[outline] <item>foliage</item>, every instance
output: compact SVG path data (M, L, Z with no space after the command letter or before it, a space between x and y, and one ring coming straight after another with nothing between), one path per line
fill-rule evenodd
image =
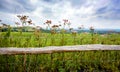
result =
M26 55L0 55L0 68L1 72L14 71L21 72L25 71L30 72L28 71L33 72L39 71L42 72L51 72L49 71L56 72L79 72L83 71L84 72L88 71L92 72L97 71L112 72L116 71L114 72L119 72L120 68L120 52L118 51L81 51L79 52L73 52L59 53L49 54L33 55L28 55L30 54Z
M52 22L51 20L47 20L44 24L46 25L46 30L45 30L38 26L33 27L26 26L26 24L31 25L31 24L34 25L34 24L31 19L28 20L29 17L25 15L18 15L17 17L19 18L20 22L21 23L17 22L14 23L18 26L15 28L16 27L13 28L8 25L4 24L3 25L5 26L0 27L0 47L35 47L54 46L73 45L92 44L108 44L112 45L112 44L116 45L120 45L120 34L113 34L115 33L108 34L103 34L103 35L95 33L93 27L90 27L90 32L82 32L84 28L84 26L79 27L80 33L76 32L73 28L70 27L71 24L69 20L65 19L63 19L63 25L62 22L59 22L59 25L52 25L51 27ZM27 72L82 72L80 71L87 72L87 71L94 72L99 71L116 72L120 71L120 52L118 51L82 51L80 52L73 52L57 53L51 54L31 55L0 55L0 71L3 72ZM66 26L68 26L69 30L70 31L65 30ZM22 24L22 27L19 27L19 24Z

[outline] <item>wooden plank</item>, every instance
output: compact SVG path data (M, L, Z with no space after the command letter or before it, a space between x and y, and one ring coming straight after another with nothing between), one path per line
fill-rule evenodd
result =
M0 55L5 55L8 54L6 55L16 54L14 55L21 54L41 54L48 53L63 52L69 52L82 51L97 50L120 50L120 45L107 45L96 44L92 45L81 45L67 46L51 46L47 47L35 48L16 48L12 47L8 48L0 48Z

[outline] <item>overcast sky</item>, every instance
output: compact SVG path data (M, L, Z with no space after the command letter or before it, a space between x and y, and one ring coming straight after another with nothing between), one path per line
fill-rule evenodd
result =
M13 25L15 21L17 21L19 20L15 18L17 18L16 15L21 14L25 15L29 15L31 19L32 19L35 24L43 27L43 22L44 22L48 19L52 20L53 22L51 23L56 24L59 22L57 21L62 21L63 19L67 19L71 21L71 27L76 28L77 28L82 25L86 26L84 27L86 28L90 28L88 27L93 26L97 29L98 28L105 28L120 29L120 0L0 0L0 20L1 18L2 22L7 23Z

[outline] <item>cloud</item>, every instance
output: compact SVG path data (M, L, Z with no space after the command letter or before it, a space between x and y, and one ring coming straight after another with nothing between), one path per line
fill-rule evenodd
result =
M0 14L2 14L0 18L2 18L4 16L9 14L9 16L11 15L13 16L15 14L22 14L29 15L37 25L42 25L45 20L50 19L54 21L53 25L54 24L55 24L59 21L63 19L67 19L71 20L72 24L71 28L72 27L76 28L81 25L81 24L86 26L87 28L92 25L93 26L95 26L97 28L118 28L120 25L119 26L120 12L120 0L0 0ZM113 25L114 22L117 26ZM4 20L6 19L5 17ZM110 26L112 27L107 27Z
M0 11L8 13L17 13L15 12L20 13L22 13L28 11L28 12L32 11L37 7L31 4L33 3L28 2L25 0L0 0Z

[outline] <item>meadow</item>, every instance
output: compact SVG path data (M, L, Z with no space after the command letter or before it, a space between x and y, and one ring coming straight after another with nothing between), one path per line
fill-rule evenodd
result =
M98 71L105 72L119 72L120 70L120 51L110 50L109 51L103 50L96 51L92 50L94 51L88 51L70 52L66 52L47 54L33 55L29 54L21 55L0 55L0 71L3 72L46 72L89 72L100 72ZM27 32L25 29L23 33L23 29L26 18L26 16L18 16L20 19L23 26L23 27L17 27L18 31L12 31L12 27L8 26L4 26L0 28L0 47L3 48L7 48L11 47L20 48L38 47L55 46L63 46L80 45L91 44L116 45L120 45L120 34L118 33L113 33L103 34L95 33L93 27L90 27L90 32L82 32L83 26L79 27L80 31L79 33L75 32L71 27L70 29L70 22L69 24L68 20L64 20L63 28L59 29L61 28L57 25L52 25L54 26L50 27L51 21L48 20L44 23L48 25L46 27L49 32L44 32L39 29L35 28L34 28L32 32ZM70 31L66 32L65 27L67 23L68 26ZM31 21L32 23L31 19L30 21L26 21L30 24L32 24ZM7 31L4 31L3 28L7 28ZM20 23L16 23L17 25Z
M95 29L92 25L89 29L89 32L83 32L84 28L85 29L84 25L80 25L82 26L78 27L78 31L71 27L71 22L69 20L65 19L62 20L64 21L58 21L58 23L56 24L53 23L52 20L46 20L45 23L43 23L46 27L46 29L36 25L33 23L32 19L29 19L29 16L23 15L17 15L18 18L20 22L15 22L16 27L13 27L4 23L1 23L2 25L1 27L0 25L0 47L36 47L53 46L57 46L70 45L74 45L91 44L114 44L119 45L120 43L120 37L119 33L113 33L110 31L107 33L102 35L96 32L95 33ZM0 22L3 22L2 21L1 19ZM34 25L31 27L29 26Z
M100 50L98 51L89 51L71 52L66 52L49 54L33 55L30 54L26 55L0 55L0 70L3 72L8 72L6 71L14 72L12 71L25 72L78 72L82 71L85 72L89 71L90 72L97 71L101 71L106 72L104 71L115 72L113 71L119 72L120 68L120 51L104 51ZM61 33L55 34L39 32L40 33L35 34L35 32L23 32L21 35L20 32L10 32L10 34L8 30L8 32L1 32L0 35L0 47L8 48L11 47L17 47L17 48L21 47L25 48L30 47L36 47L55 46L63 46L74 45L93 44L104 44L115 45L119 45L120 43L120 35L118 34L107 34L103 35L99 34L83 33L74 34L70 33L66 33L62 34ZM24 65L24 59L26 59L26 63Z
M116 45L120 45L120 35L118 34L104 34L106 35L97 34L91 35L91 33L84 33L74 34L76 35L69 33L63 34L57 33L59 34L44 33L40 33L36 34L32 32L23 32L22 35L18 32L11 32L10 37L9 35L8 37L6 32L2 32L1 34L0 32L0 47L39 47L52 46L56 46L71 45L75 45L90 44L106 44L113 45L111 44Z
M85 72L95 72L93 71L98 72L100 71L105 72L119 72L120 70L120 51L82 51L78 52L69 52L57 53L49 54L33 55L29 54L25 55L0 55L0 68L1 72L14 72L12 71L17 72L15 71L20 72L82 72L80 71ZM25 59L25 63L24 61Z

